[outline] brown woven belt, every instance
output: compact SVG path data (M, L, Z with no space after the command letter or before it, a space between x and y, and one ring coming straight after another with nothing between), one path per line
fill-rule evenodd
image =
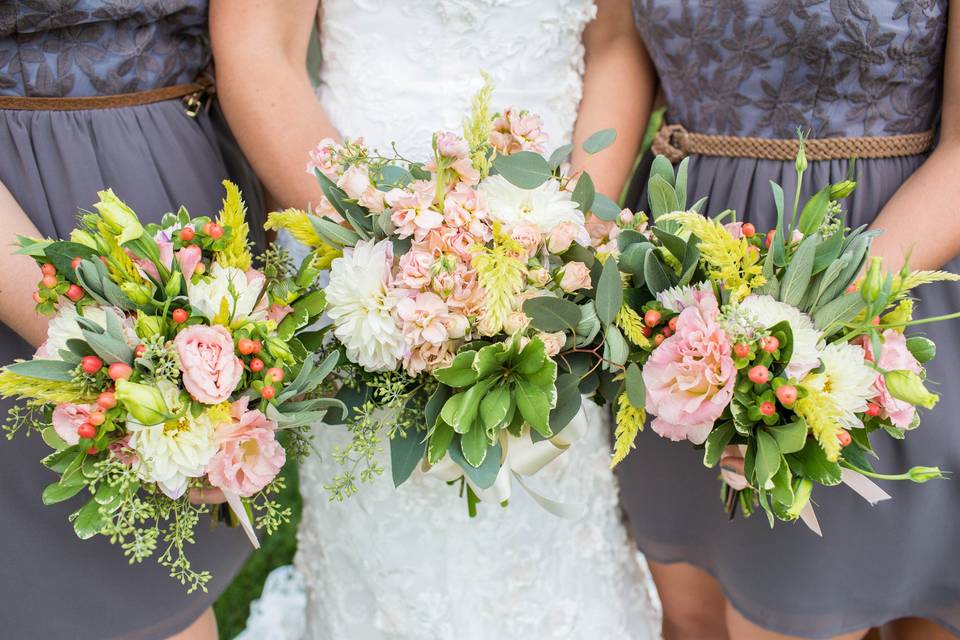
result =
M110 109L146 105L181 98L186 112L192 117L196 116L203 104L204 97L213 93L213 81L204 74L193 83L176 85L137 92L98 96L80 97L38 97L0 96L0 110L33 110L56 111Z
M663 155L674 163L691 154L721 157L736 157L786 161L794 161L799 150L799 141L795 139L774 139L690 133L681 126L664 124L655 136L651 149L654 154ZM934 135L933 130L923 133L870 137L846 137L811 139L805 140L805 155L810 160L825 160L857 158L887 158L919 155L929 151L933 145Z

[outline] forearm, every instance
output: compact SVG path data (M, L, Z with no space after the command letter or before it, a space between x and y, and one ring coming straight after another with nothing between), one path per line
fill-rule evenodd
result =
M884 232L874 241L872 253L882 257L887 270L899 270L905 255L910 251L910 267L914 269L939 269L960 253L960 183L957 179L957 168L960 164L960 143L946 143L937 148L926 161L902 186L889 201L871 226Z
M309 152L325 137L338 138L337 134L315 96L306 67L306 47L311 21L299 26L305 31L284 42L280 30L273 28L276 18L270 12L284 11L286 7L220 1L211 4L211 34L217 70L218 95L232 130L248 159L268 191L280 206L304 208L308 203L316 204L322 195L316 179L305 172ZM237 33L244 33L246 37L238 38ZM317 11L314 1L312 15Z
M0 320L35 347L45 340L47 321L35 312L32 296L41 277L34 260L26 256L12 254L18 235L37 237L42 236L4 185L0 182L0 219L4 220L0 228L0 289L4 297L5 303L0 306Z
M630 177L654 99L656 83L655 75L642 45L636 37L626 35L614 37L597 50L588 52L585 69L583 96L574 135L575 149L572 159L574 169L587 171L594 181L597 191L617 201L625 183ZM595 132L607 128L615 128L618 137L612 146L593 156L587 154L581 149L582 142Z

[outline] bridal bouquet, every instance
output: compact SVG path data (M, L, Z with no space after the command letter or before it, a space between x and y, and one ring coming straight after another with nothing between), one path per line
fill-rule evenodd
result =
M307 292L281 276L283 257L268 252L263 271L253 269L243 202L235 185L226 182L227 196L218 218L193 218L183 209L156 224L142 225L135 213L109 190L100 193L93 213L84 214L68 242L20 238L20 253L34 257L43 273L35 298L38 311L52 316L46 340L31 360L9 364L0 371L0 394L22 401L12 410L8 430L36 430L54 451L41 462L60 477L42 491L43 502L51 505L84 493L89 499L69 517L79 538L106 535L135 562L159 552L159 562L191 590L204 587L211 574L192 569L185 551L202 512L212 507L192 505L185 495L189 487L222 489L231 511L213 506L214 513L239 522L256 545L252 522L269 533L289 517L290 511L271 498L283 481L276 479L290 452L299 456L303 449L302 428L336 401L304 398L327 376L335 361L317 367L293 335L294 328L309 317L323 293Z
M563 451L578 434L570 425L580 409L581 391L605 394L620 366L603 363L626 359L627 345L614 324L619 305L596 292L593 281L621 286L614 259L602 266L591 249L585 211L612 220L621 210L595 191L589 175L569 176L560 167L573 148L568 144L547 158L541 155L545 139L538 116L515 108L495 115L489 111L489 84L476 98L462 137L447 131L433 135L433 156L424 162L377 154L358 140L338 144L325 139L314 152L308 170L317 175L325 195L315 214L291 210L270 214L268 228L284 228L314 250L305 262L329 270L325 310L330 320L324 348L343 354L337 376L341 398L350 409L345 421L354 436L351 443L333 454L346 468L327 488L340 500L356 492L356 469L365 482L383 473L375 457L385 434L389 441L393 480L399 487L416 469L462 486L473 514L477 500L504 502L510 494L510 478L532 474ZM602 131L585 142L584 149L593 154L613 142L614 132Z
M946 272L910 271L906 265L898 273L883 275L879 258L867 258L875 231L845 228L841 203L857 185L850 180L821 188L801 209L796 201L790 218L785 218L783 191L772 184L778 225L763 235L728 211L712 220L698 213L703 201L686 210L686 163L675 174L665 158L656 159L649 185L652 225L642 230L621 230L618 236L619 265L627 280L629 305L643 318L645 342L632 355L625 386L632 405L653 415L651 427L659 436L703 446L705 466L716 466L726 446L738 446L745 460L743 476L725 475L724 491L731 513L738 503L748 515L759 503L771 521L801 518L816 532L820 531L810 503L813 485L834 486L843 482L872 503L889 497L868 478L926 481L943 476L937 468L918 467L899 475L884 475L873 470L871 437L902 438L919 424L918 407L932 408L938 397L925 388L923 364L934 356L935 344L923 337L904 334L913 321L910 291L920 284L960 278ZM619 420L620 450L626 450L643 421ZM802 184L805 164L802 148L797 164L798 184Z

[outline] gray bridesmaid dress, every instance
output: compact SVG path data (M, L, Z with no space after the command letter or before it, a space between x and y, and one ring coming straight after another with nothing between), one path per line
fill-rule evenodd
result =
M46 508L40 501L41 490L56 477L38 463L49 450L37 436L18 436L0 445L0 637L27 640L123 638L149 640L163 639L188 627L226 587L247 556L251 545L239 530L220 527L212 531L202 523L190 554L195 568L210 570L214 576L207 593L189 594L152 559L130 566L119 548L101 538L79 541L66 518L78 506L75 501ZM148 105L92 111L0 111L0 179L44 235L64 237L72 229L78 208L90 209L99 189L110 186L146 220L156 220L182 203L195 215L216 213L222 196L220 181L227 177L239 182L251 212L262 211L258 185L214 112L187 117L180 99ZM194 0L95 1L91 0L6 0L0 3L0 95L72 97L134 92L193 81L210 57L206 27L206 1ZM6 326L0 325L0 362L30 357L33 350ZM251 219L251 229L261 229L260 220ZM9 403L0 405L4 417Z
M799 523L779 523L771 531L763 514L729 521L720 503L718 472L703 467L700 453L646 431L638 438L637 449L619 467L622 499L638 546L653 562L690 562L717 577L731 603L750 621L772 630L801 637L822 638L908 616L931 618L960 634L960 478L922 484L881 482L894 499L872 507L845 487L815 490L813 498L825 537L819 538ZM907 134L936 128L939 116L948 0L635 0L638 27L659 74L668 107L667 120L699 133L792 138L799 125L816 137ZM875 437L881 471L898 472L914 465L937 465L946 470L960 472L960 396L955 387L960 381L960 321L925 327L940 352L927 370L942 396L937 408L923 413L921 427L901 442ZM690 156L689 197L708 196L711 215L729 207L764 232L776 223L769 181L778 181L789 195L796 189L793 162ZM893 194L925 160L919 157L865 160L857 163L859 187L847 204L850 226L870 223ZM916 318L960 310L960 286L936 285L923 289ZM812 161L804 187L805 198L816 188L845 177L846 161ZM960 273L960 259L945 267ZM646 205L642 194L633 201Z

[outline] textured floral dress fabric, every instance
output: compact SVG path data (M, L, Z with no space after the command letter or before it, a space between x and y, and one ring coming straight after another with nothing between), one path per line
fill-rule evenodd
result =
M780 633L822 639L903 616L929 617L960 633L960 492L956 480L917 484L882 482L894 499L872 507L844 486L812 495L825 536L820 539L799 523L778 523L772 531L762 514L728 521L719 499L718 472L702 466L702 453L660 438L649 430L638 438L637 449L620 465L621 495L637 544L652 562L690 562L717 576L734 606L751 620ZM906 134L936 129L939 120L948 0L634 0L637 23L666 95L668 120L699 133L793 139L799 126L815 137ZM960 396L952 388L960 378L960 325L953 321L921 330L938 344L939 355L926 369L942 398L935 410L922 412L922 426L901 441L876 438L877 470L893 474L921 464L960 470ZM796 185L794 162L690 156L689 198L709 197L707 208L711 215L730 207L762 232L776 224L770 181L780 183L791 201ZM925 160L923 156L857 161L858 190L845 203L849 227L872 223L887 201ZM960 310L960 290L953 284L923 288L915 318ZM811 162L801 195L846 176L847 160ZM960 273L960 259L945 267ZM636 192L647 178L638 174ZM646 206L642 192L636 205Z
M208 593L190 594L152 559L131 566L120 548L99 537L81 542L75 535L67 515L83 504L82 497L47 508L41 501L41 491L56 477L38 463L50 450L38 437L19 434L12 441L0 440L0 546L7 551L0 567L0 636L28 640L40 638L162 640L190 625L229 583L249 552L249 543L239 530L198 528L197 540L190 553L195 567L215 574ZM77 211L90 208L98 191L110 186L147 221L155 221L182 203L195 215L216 213L222 197L221 179L238 180L252 213L262 211L257 183L214 109L188 118L179 99L148 105L91 111L0 110L0 180L44 236L65 237L75 225ZM206 2L198 0L97 1L87 0L6 0L0 3L0 95L59 97L93 96L144 90L192 81L210 58L206 27ZM31 357L34 350L7 327L0 324L0 362ZM252 217L250 229L259 229L263 223ZM3 418L10 403L1 403Z
M350 439L341 427L317 426L315 443L321 454L308 459L300 469L304 505L295 572L275 573L253 613L243 640L350 638L356 640L535 638L649 640L659 636L659 616L648 591L648 577L628 539L618 504L617 482L609 469L610 445L609 419L605 410L585 399L586 436L527 482L549 498L586 506L584 517L570 521L548 514L515 481L509 507L481 503L477 518L470 519L456 487L418 473L397 490L390 480L389 455L380 456L386 473L343 502L332 502L325 486L341 471L329 453ZM595 14L593 0L323 0L320 32L323 58L318 97L338 131L346 137L363 136L367 145L389 152L392 141L407 158L427 158L434 130L458 131L485 69L495 79L494 109L515 105L541 114L550 137L548 152L571 138L580 99L583 64L582 30Z

